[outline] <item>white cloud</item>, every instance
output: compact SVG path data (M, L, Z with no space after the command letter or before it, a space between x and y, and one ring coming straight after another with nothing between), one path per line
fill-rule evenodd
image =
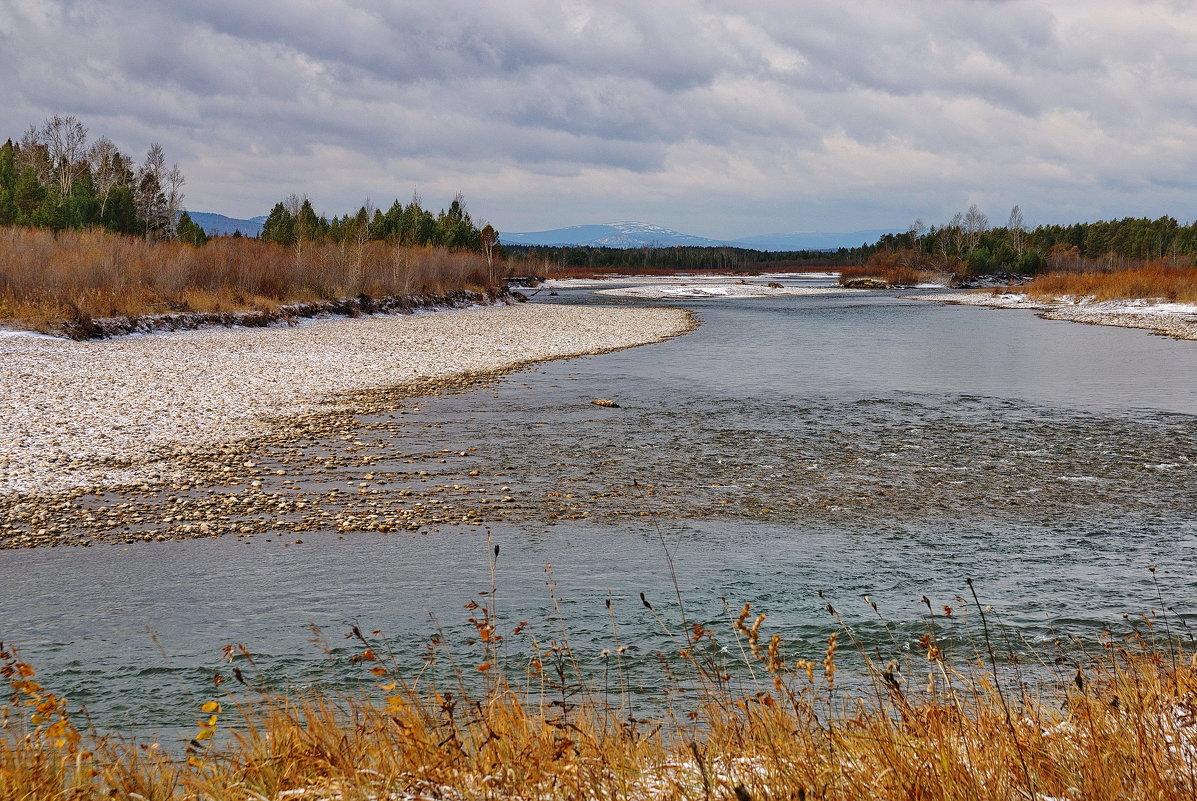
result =
M1190 3L993 1L734 3L727 0L445 2L214 0L200 4L167 4L145 0L0 0L0 107L8 136L55 113L76 114L133 155L159 140L188 174L188 205L238 215L260 214L285 192L306 191L328 212L354 207L367 195L382 205L417 188L434 207L461 189L477 214L511 231L635 216L720 238L783 229L900 227L916 216L935 221L977 198L996 220L1016 201L1037 221L1170 213L1186 220L1197 155L1197 99L1189 89L1197 66L1197 18Z

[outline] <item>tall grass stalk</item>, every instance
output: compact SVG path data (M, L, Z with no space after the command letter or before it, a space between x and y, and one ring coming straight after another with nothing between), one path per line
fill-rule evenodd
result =
M857 643L864 666L860 682L844 684L838 679L836 634L813 660L796 657L745 607L722 634L700 621L659 656L665 700L636 702L644 717L632 715L634 696L613 611L610 615L616 679L613 690L608 657L601 676L587 676L564 634L544 644L523 621L510 629L498 619L493 582L485 604L471 605L478 634L475 657L452 656L439 635L428 658L451 663L448 674L421 667L411 676L375 637L353 627L351 669L367 671L373 688L358 692L266 691L266 682L240 677L239 693L210 698L196 709L198 732L188 755L75 727L64 700L39 683L35 670L13 648L0 645L0 671L11 687L11 702L0 711L0 798L292 799L659 798L999 799L1191 798L1197 795L1197 657L1169 638L1167 646L1137 632L1123 642L1107 638L1079 661L1074 679L1045 677L1033 690L1023 685L1015 698L1004 688L987 618L981 618L984 646L972 639L967 610L944 609L916 647L898 647L889 662ZM736 652L760 679L739 690L731 680ZM525 645L499 660L506 639L520 637ZM973 643L971 652L954 657L946 642ZM842 617L828 604L845 637L857 641Z

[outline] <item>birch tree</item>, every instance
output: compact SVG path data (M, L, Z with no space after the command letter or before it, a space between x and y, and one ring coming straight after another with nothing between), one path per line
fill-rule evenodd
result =
M165 227L168 235L173 238L176 233L177 218L181 209L184 196L182 189L185 179L177 163L175 163L164 175L163 181Z
M908 226L907 233L911 249L917 249L922 236L927 229L927 226L921 218L917 218Z
M95 195L98 202L100 219L104 218L111 193L116 187L126 182L127 176L122 160L114 143L105 136L101 136L89 149L87 158L92 174Z
M968 248L971 251L977 247L981 236L989 227L989 218L974 204L970 205L964 217L963 228Z
M39 183L48 185L53 179L53 170L48 155L48 149L42 141L40 130L31 125L23 134L18 148L16 161L18 172L28 168L33 170Z
M165 176L165 154L160 144L154 142L147 153L145 160L138 168L135 176L134 203L137 216L145 224L145 233L147 241L151 240L156 232L165 229L167 225L166 213L167 199L163 189L163 180Z
M45 146L52 177L58 187L62 199L70 198L75 180L82 170L87 168L87 127L74 116L55 115L44 122L38 133L39 142Z
M1007 226L1008 234L1011 247L1018 257L1022 257L1025 244L1026 225L1024 217L1020 206L1016 204L1012 208L1008 219Z

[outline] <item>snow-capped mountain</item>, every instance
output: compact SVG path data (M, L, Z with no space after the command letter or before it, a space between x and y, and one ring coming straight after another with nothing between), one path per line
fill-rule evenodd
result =
M758 235L731 240L719 240L687 234L652 224L635 222L614 222L605 224L580 225L544 231L521 233L501 233L501 242L512 245L579 246L626 248L685 246L706 247L727 246L768 251L832 250L875 243L884 233L896 233L897 229L875 229L842 233L820 232Z
M731 245L728 241L715 240L683 233L652 224L626 221L603 224L581 225L545 231L521 233L501 233L501 241L506 244L519 245L543 245L556 246L569 245L623 248L686 246L707 247Z

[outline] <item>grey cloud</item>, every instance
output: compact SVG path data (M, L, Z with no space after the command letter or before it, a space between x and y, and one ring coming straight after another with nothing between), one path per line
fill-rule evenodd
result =
M875 227L935 216L975 196L1001 206L1042 202L1045 213L1090 217L1092 209L1152 207L1178 199L1197 160L1197 100L1189 90L1197 65L1197 27L1187 6L1160 2L960 2L858 3L703 0L526 0L504 3L363 0L164 3L147 0L0 0L0 72L0 104L10 136L52 113L75 113L134 154L159 140L182 165L202 164L211 174L188 173L190 202L238 214L268 207L278 187L322 187L330 203L359 203L364 179L407 192L415 180L480 192L474 207L500 206L529 228L624 216L623 208L685 209L696 232L719 236L806 227L793 217L842 218L844 227Z

